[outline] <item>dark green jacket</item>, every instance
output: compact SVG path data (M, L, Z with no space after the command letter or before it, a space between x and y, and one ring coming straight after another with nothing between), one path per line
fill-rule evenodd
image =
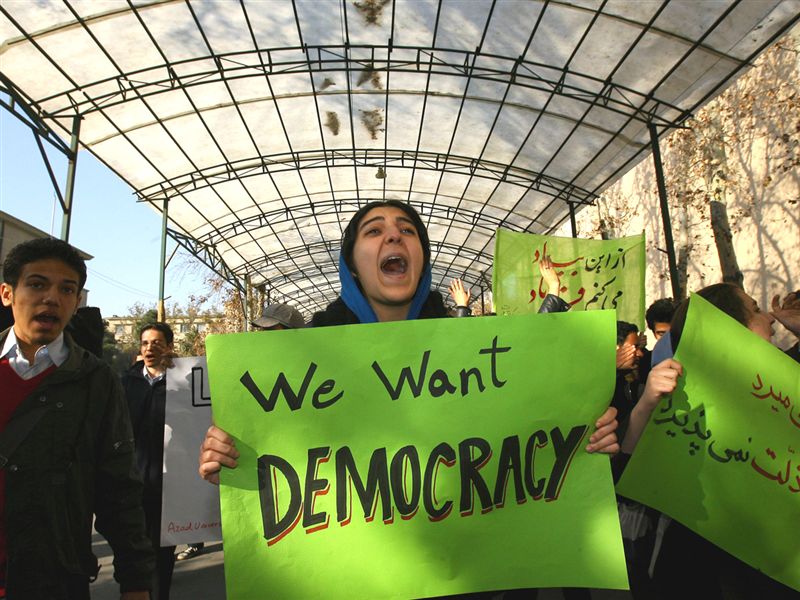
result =
M92 516L96 516L95 527L108 541L114 552L114 576L124 591L149 589L154 562L153 550L146 535L142 506L142 483L135 466L131 425L119 382L107 365L77 345L65 334L69 354L67 360L44 380L17 408L7 426L7 432L21 415L42 406L46 409L34 428L11 455L6 470L7 589L9 600L19 599L32 600L49 597L45 587L72 575L95 576L98 561L92 552ZM9 333L0 332L0 348Z

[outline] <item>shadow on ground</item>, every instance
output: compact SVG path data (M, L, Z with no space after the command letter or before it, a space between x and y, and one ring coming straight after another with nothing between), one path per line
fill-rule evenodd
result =
M176 561L170 596L170 600L225 600L222 542L206 543L203 553L189 560ZM97 581L91 585L91 600L119 600L119 586L113 578L112 554L109 546L101 536L95 533L93 537L93 549L100 562L101 567ZM177 547L179 551L186 547Z
M222 542L206 543L203 553L189 560L177 561L171 587L170 600L225 600ZM92 586L92 600L119 600L119 587L113 579L113 569L111 552L109 547L101 536L95 533L93 537L94 552L100 560L101 568L98 579ZM631 600L631 595L624 591L602 590L592 590L592 600ZM539 595L537 600L560 600L564 597L559 589L545 589ZM492 600L501 600L502 596L498 595ZM178 547L178 552L186 547ZM266 591L264 598L269 598ZM243 599L247 600L263 600L261 599Z

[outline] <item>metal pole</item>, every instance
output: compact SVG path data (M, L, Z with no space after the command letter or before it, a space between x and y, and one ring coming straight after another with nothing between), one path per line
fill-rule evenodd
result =
M241 287L237 286L239 290L239 296L242 312L244 323L244 330L246 333L249 329L249 324L247 316L247 301L246 297L247 291L245 282L245 286L244 291Z
M64 211L62 219L61 236L61 240L68 241L69 237L70 228L76 166L77 160L81 117L77 115L73 118L73 122L70 146L70 153L68 163L66 184L64 198Z
M168 220L168 198L165 197L162 212L161 247L160 251L159 274L159 290L157 310L158 316L157 318L159 322L165 322L165 281L166 259L167 226Z
M667 194L665 185L657 131L655 124L651 122L648 126L650 133L656 179L658 189L662 219L669 269L673 298L677 300L681 297L676 258L667 198Z
M251 312L253 296L253 289L250 276L246 274L244 279L245 287L245 315L244 313L245 321L245 332L250 331Z
M570 220L572 235L573 238L577 238L577 227L575 215L575 207L573 202L568 202Z

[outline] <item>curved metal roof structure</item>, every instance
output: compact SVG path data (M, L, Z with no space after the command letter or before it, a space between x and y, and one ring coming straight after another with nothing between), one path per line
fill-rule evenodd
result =
M443 287L453 276L484 289L490 288L494 230L500 226L520 231L552 232L650 152L651 130L658 135L676 126L717 93L767 45L799 19L800 1L784 0L694 2L597 0L223 0L65 0L0 1L0 90L66 140L72 135L134 188L139 199L169 213L169 235L240 288L243 280L265 286L273 298L289 298L308 311L320 309L338 292L337 262L340 231L358 206L373 199L395 198L413 203L427 221L433 248L434 284Z

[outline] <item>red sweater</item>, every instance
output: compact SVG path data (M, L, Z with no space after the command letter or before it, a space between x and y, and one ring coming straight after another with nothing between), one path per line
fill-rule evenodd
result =
M8 358L3 358L0 362L0 415L0 432L4 431L6 426L14 412L24 399L32 393L45 377L56 369L54 365L30 379L22 379L11 367ZM0 565L5 565L7 556L6 549L5 518L5 469L0 469ZM0 581L6 576L4 568L0 573Z

